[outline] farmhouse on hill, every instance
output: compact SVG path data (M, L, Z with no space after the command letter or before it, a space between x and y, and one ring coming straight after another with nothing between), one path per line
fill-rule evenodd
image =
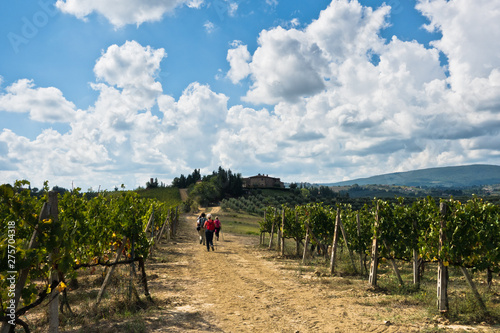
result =
M280 181L280 178L275 178L267 176L269 175L264 175L258 174L258 175L242 179L244 188L277 188L275 187L281 188L285 188L284 183Z

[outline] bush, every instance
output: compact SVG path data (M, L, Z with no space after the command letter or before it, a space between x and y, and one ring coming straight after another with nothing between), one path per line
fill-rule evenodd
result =
M198 205L193 199L189 198L181 204L181 210L185 213L194 212L198 210Z

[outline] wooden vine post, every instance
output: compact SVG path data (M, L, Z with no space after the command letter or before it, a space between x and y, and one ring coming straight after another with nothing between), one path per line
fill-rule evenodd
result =
M479 293L476 286L473 281L471 276L468 271L466 267L462 266L460 266L462 272L477 301L480 306L481 310L485 313L487 313L487 310L486 306Z
M169 208L168 211L161 233L162 236L165 231L166 233L167 237L167 241L169 241L176 233L176 226L175 226L177 214L177 206L175 212L173 208ZM164 232L163 230L164 228L165 230ZM161 235L160 238L161 240Z
M300 241L297 236L297 238L295 240L295 255L298 257L300 254ZM298 225L299 223L299 213L298 215L296 208L295 211L295 224Z
M285 240L284 234L285 222L285 209L283 206L282 212L282 216L281 233L281 246L280 244L281 250L281 256L284 256Z
M354 259L353 252L350 248L348 244L347 236L341 219L340 216L340 211L338 208L337 213L337 215L339 227L342 233L342 234L346 248L347 248L351 263L355 272L357 273L357 271Z
M300 252L300 242L297 238L296 240L296 255L299 256ZM295 210L295 222L297 226L298 224L299 223L297 210Z
M265 243L265 231L262 231L261 229L260 238L260 245L264 245ZM267 213L268 212L264 211L264 216L263 220L264 222L264 226L266 223L266 219Z
M363 251L361 247L362 246L359 246L358 251L359 255L360 273L361 274L363 274L364 261L363 260ZM357 212L356 217L357 224L357 228L358 244L360 244L361 234L361 228L359 212Z
M171 208L161 228L158 236L157 239L158 243L160 241L162 237L169 222L169 218L172 212Z
M417 286L418 289L420 285L419 265L418 250L418 245L416 245L413 249L413 284ZM417 230L418 232L417 225L417 221L413 219L413 227L415 236L418 235Z
M373 286L375 287L377 284L378 259L378 238L377 238L379 222L379 205L377 202L377 208L375 221L374 228L374 234L372 244L371 259L369 279L369 283Z
M155 224L154 213L155 209L153 205L152 215L151 213L152 220L151 233L151 240L152 242L155 238Z
M304 249L303 253L302 264L306 264L306 260L309 256L308 249L309 245L310 231L309 225L306 221L305 225L306 227L306 234L304 244Z
M108 271L104 281L98 294L95 306L97 307L101 300L105 290L110 280L116 266L116 265L112 265ZM120 247L117 251L115 261L114 263L116 264L119 260L122 254L127 238L128 237L124 236Z
M129 300L131 300L132 294L133 292L137 297L138 300L139 298L135 289L133 281L135 276L135 266L134 262L131 262L130 265L129 284ZM131 258L133 259L135 255L135 240L136 239L132 238L131 245Z
M334 235L332 243L332 249L330 263L330 274L334 275L334 269L335 265L336 255L338 244L339 231L340 215L340 210L341 209L337 208L336 220L334 230Z
M278 224L277 227L277 237L276 250L279 252L281 252L281 245L282 231L281 224Z
M314 240L317 243L315 244L319 244L318 247L324 250L324 247L319 240L315 235L313 231L310 227L309 224L306 224L306 228L308 228L309 236L309 238ZM329 257L327 256L329 255L325 254L325 258ZM327 252L325 251L324 251L325 253ZM312 256L312 253L311 254Z
M167 216L166 230L165 229L167 241L168 243L171 239L172 229L173 220L170 217L170 215L167 215Z
M179 220L179 216L178 207L177 205L175 208L175 216L172 220L173 228L173 236L175 237L177 232Z
M141 281L143 285L144 291L144 293L146 297L150 302L154 303L152 298L149 292L149 289L147 283L147 278L144 263L144 259L141 257L139 257L139 268L141 272Z
M174 238L176 232L175 221L175 217L173 217L169 215L168 217L170 222L169 225L169 229L168 240Z
M442 256L442 249L446 241L445 234L447 207L446 203L442 202L440 205L440 229L439 236L438 257L439 255L438 264L437 291L437 301L438 311L443 312L447 312L449 309L447 288L448 284L448 267L444 263Z
M393 268L393 270L397 278L400 285L403 286L404 284L395 260L393 256L391 255L389 259ZM387 240L383 239L383 243L389 254L390 254L391 250L390 246L389 245L386 241Z
M148 230L149 229L153 222L154 216L154 214L151 214L147 224L144 232L145 232L146 235Z
M49 310L49 326L48 333L57 333L59 326L59 291L54 287L51 291L50 295ZM58 216L58 196L57 192L51 191L49 193L49 215L53 222L51 223L55 224L59 223ZM57 248L54 252L49 255L49 260L52 265L51 270L50 286L57 286L59 281L59 275L57 265L53 262L57 256L58 253Z
M273 236L274 234L275 222L276 212L277 208L275 208L273 219L272 227L271 230L269 246L269 249L272 249Z
M147 235L148 228L151 227L150 239L153 243L154 244L153 240L155 239L155 235L154 231L155 227L154 208L154 205L153 208L153 210L148 221L148 224L145 230L145 234ZM154 246L151 246L149 249L149 254L152 255Z

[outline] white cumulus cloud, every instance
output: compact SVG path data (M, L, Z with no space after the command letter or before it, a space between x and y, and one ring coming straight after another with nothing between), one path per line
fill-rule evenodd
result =
M0 111L24 113L29 113L31 119L40 122L70 122L74 117L76 112L75 105L71 102L66 100L60 90L54 87L40 88L35 87L33 80L26 79L22 79L5 88L6 93L0 95Z
M230 65L230 69L227 74L227 76L233 83L237 83L241 80L247 77L250 73L250 67L248 62L251 60L251 56L246 45L241 45L240 41L233 42L234 48L228 50L227 56L227 60Z
M356 1L338 0L331 3L328 8L321 12L319 18L302 30L292 29L285 29L279 26L270 30L262 30L258 40L259 46L252 56L248 66L253 84L243 100L257 104L275 104L281 101L295 101L299 98L311 96L324 90L331 80L335 81L338 74L338 66L349 60L358 59L364 62L370 52L378 53L384 47L384 42L379 36L380 29L387 25L385 19L391 7L383 6L374 11L369 7L363 7ZM236 48L229 50L227 58L231 66L228 75L233 81L237 81L245 73L246 64L251 57L242 51L243 45Z
M155 0L151 1L131 0L57 0L55 6L65 13L73 15L80 19L86 19L86 17L94 12L106 17L112 25L118 28L128 24L134 24L139 25L145 22L158 21L167 13L171 13L174 9L184 4L191 8L200 8L203 3L203 0Z
M98 80L103 81L110 85L123 89L123 95L128 97L129 102L141 108L150 108L155 97L162 92L162 87L160 82L156 81L156 76L160 68L160 63L166 54L163 48L154 50L150 46L144 47L135 41L128 41L121 46L115 44L110 46L97 62L94 68L94 72ZM100 89L97 84L96 89Z

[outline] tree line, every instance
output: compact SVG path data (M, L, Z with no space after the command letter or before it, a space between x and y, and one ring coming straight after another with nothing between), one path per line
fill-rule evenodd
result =
M188 210L197 204L204 206L215 205L223 199L225 198L238 197L243 194L243 181L240 173L233 173L230 169L226 170L220 166L217 171L213 171L211 175L201 176L200 169L195 169L192 174L185 176L182 173L180 177L175 177L172 183L172 186L180 188L187 188L189 197L187 202L185 204L185 209Z

